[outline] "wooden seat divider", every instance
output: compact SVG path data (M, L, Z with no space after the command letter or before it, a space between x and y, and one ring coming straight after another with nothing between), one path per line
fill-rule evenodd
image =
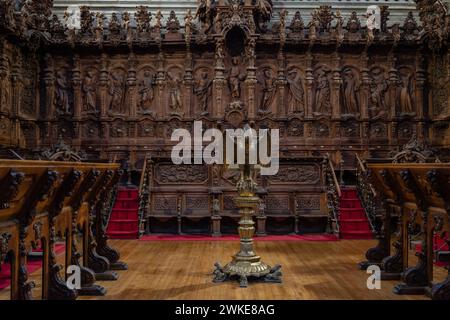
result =
M95 285L95 281L101 278L103 274L108 274L110 279L117 279L117 275L110 270L110 260L117 264L119 257L118 252L108 246L104 226L100 223L102 214L107 214L106 199L110 191L118 181L121 173L118 164L86 163L16 160L0 160L0 256L2 263L7 256L11 266L11 299L21 299L28 300L33 298L32 291L34 284L28 280L27 257L31 248L40 245L43 253L42 292L42 299L75 299L80 295L103 295L106 291L102 286ZM81 275L81 289L70 289L66 283L66 268L70 265L80 266ZM55 249L55 244L58 234L65 238L65 268L58 264ZM76 237L78 232L82 232L82 255Z
M450 233L450 164L442 163L379 163L368 165L375 188L385 196L389 207L399 206L401 212L400 225L400 238L394 246L397 250L394 254L383 259L382 264L383 270L382 279L401 279L402 282L394 287L394 293L401 294L424 294L429 296L433 299L450 299L450 274L440 283L433 283L433 271L434 259L433 238L438 233ZM423 239L421 251L416 253L418 260L416 265L408 267L408 256L409 246L408 227L414 224L421 225ZM389 229L385 224L385 231L390 239Z

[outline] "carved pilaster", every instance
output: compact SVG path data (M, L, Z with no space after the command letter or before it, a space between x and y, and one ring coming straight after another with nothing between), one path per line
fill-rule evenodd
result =
M137 94L136 81L137 83L136 76L136 58L134 54L135 53L130 53L129 57L128 58L128 73L126 82L127 90L127 97L126 101L128 102L129 109L129 113L130 117L135 117L137 112L137 103L136 98Z
M213 117L222 117L224 114L224 109L222 96L226 81L224 75L225 68L224 63L224 44L223 39L218 39L216 42L215 65L215 76L213 82L213 95L212 93L214 103L213 106Z
M424 69L424 59L423 55L419 52L417 52L415 61L416 67L415 75L416 81L415 99L416 103L416 108L417 116L419 120L424 120L425 113L423 113L425 108L424 107L425 103L424 102L424 89L426 78L426 72ZM422 130L419 130L419 134L422 135Z
M16 116L20 113L21 98L21 94L23 87L22 83L23 79L20 71L22 66L21 65L21 56L16 56L12 65L11 72L12 97L11 110L11 115ZM20 52L16 52L17 54Z
M184 101L183 103L187 112L186 116L190 116L195 114L195 110L192 110L196 107L191 105L191 94L193 90L193 83L192 66L193 62L192 58L192 54L189 50L186 55L185 67L184 82L185 88Z
M361 66L362 64L361 73L361 88L360 103L360 107L361 119L366 121L369 117L369 108L370 86L370 79L368 65L368 59L367 52L363 52L363 53L361 57Z
M9 87L10 87L9 78L9 62L8 57L5 51L6 41L1 41L0 44L0 114L5 114L3 113L9 114L11 107L11 93Z
M399 81L398 76L398 71L396 68L396 58L395 58L393 53L391 51L388 56L388 65L389 69L388 74L388 91L389 103L388 101L389 118L391 119L396 117L396 93L398 81Z
M50 53L46 53L44 58L44 62L43 75L42 79L43 81L45 94L44 107L47 112L51 118L56 118L56 113L54 101L54 93L55 89L54 82L55 81L54 76L54 68L53 59Z
M313 103L314 98L313 87L314 83L313 64L313 58L311 52L307 52L307 54L305 60L306 64L305 75L306 99L305 118L308 119L312 119L313 117Z
M277 88L279 100L277 114L282 117L284 117L285 116L287 111L285 107L286 103L285 98L285 90L287 82L286 80L285 73L285 57L284 52L280 50L278 54L278 69Z
M81 116L82 108L81 75L80 63L80 59L79 55L75 54L73 58L72 79L73 90L74 96L73 95L74 111L74 116L75 120L79 120Z
M161 51L158 55L157 66L157 71L156 82L158 90L157 98L159 109L158 111L157 109L157 114L161 114L163 117L167 116L168 112L167 107L166 109L167 104L165 100L165 88L166 80L164 68L164 55Z
M107 106L107 94L108 96L107 89L109 75L108 66L108 58L106 54L102 54L100 62L101 63L101 67L99 76L98 87L98 97L97 102L98 100L100 111L99 109L101 118L103 118L107 116L108 107Z
M338 52L335 52L332 57L333 65L333 76L331 84L331 95L332 117L334 119L339 119L341 113L340 92L342 84L341 71L341 65L340 67L341 58Z

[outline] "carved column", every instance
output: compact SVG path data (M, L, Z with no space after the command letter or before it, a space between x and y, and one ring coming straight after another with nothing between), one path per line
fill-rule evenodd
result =
M213 104L212 108L213 114L211 115L215 118L220 118L224 116L223 99L222 97L226 82L224 75L225 68L224 63L224 44L223 39L219 38L216 42L215 65L215 76L213 82L213 89L212 98Z
M130 53L129 57L128 58L128 72L126 84L127 86L127 97L126 101L128 101L129 109L129 114L131 118L135 117L137 112L137 104L136 97L137 93L136 86L136 58L134 53Z
M388 64L389 68L388 75L388 90L387 95L389 98L387 104L388 112L388 116L390 120L396 117L396 93L398 81L398 72L395 66L396 59L391 51L388 56ZM394 130L392 122L388 127L388 134L389 140L392 144L394 137Z
M361 67L362 65L361 74L361 83L360 106L360 112L362 120L369 120L369 114L368 110L369 106L370 88L370 79L368 65L368 61L369 59L366 51L363 51L361 58Z
M266 230L266 223L267 217L265 212L266 206L266 198L268 193L266 189L262 188L257 191L257 194L261 200L261 202L259 205L258 215L256 217L257 226L256 235L259 236L265 236L267 235Z
M278 55L278 73L277 86L279 97L278 109L276 111L277 115L281 117L285 117L287 112L286 108L285 93L285 88L287 83L285 75L285 56L281 49Z
M313 112L314 94L313 89L314 83L313 62L313 58L311 52L308 51L306 55L305 61L306 66L305 73L306 100L305 117L307 119L312 119L313 117Z
M247 101L248 119L254 119L256 114L256 110L257 106L256 107L257 100L255 96L255 92L257 81L256 74L255 59L254 54L249 60L247 68L247 74L245 82L245 86L247 89ZM253 51L254 53L256 39L252 39L255 41L250 40L248 44L252 48L248 49Z
M6 41L2 41L0 44L0 114L9 113L10 108L11 108L10 104L11 98L10 100L9 83L9 66L8 57L4 49L6 45Z
M191 95L193 90L193 86L192 63L192 54L189 50L186 55L185 69L184 82L185 87L184 102L184 106L185 116L189 117L195 115L196 110L192 109L196 107L191 105Z
M426 78L426 72L423 67L423 57L421 53L417 51L416 58L416 70L415 74L416 84L415 96L417 117L419 121L417 130L418 134L417 137L423 141L424 135L428 136L424 131L424 120L425 116L424 111L425 107L424 96L424 90Z
M341 111L340 98L340 90L342 85L341 70L340 63L341 59L338 52L335 52L332 57L333 65L333 76L331 84L331 105L332 119L339 119Z
M157 98L159 110L157 110L157 114L159 114L163 117L166 117L168 113L166 106L167 105L165 99L164 91L165 83L164 59L164 55L161 51L158 55L157 65L158 67L157 71L156 82L158 90L158 93Z
M12 100L11 107L11 114L16 117L20 111L21 100L22 84L23 79L20 71L22 66L21 63L21 56L15 56L13 64L11 70ZM18 52L15 53L18 54Z
M55 92L54 83L55 79L54 78L54 68L53 59L50 53L46 53L44 58L43 81L45 91L44 108L49 116L49 118L56 118L57 114L56 113L54 102L54 90Z
M82 100L82 88L80 62L80 58L78 54L76 54L73 58L72 80L73 92L74 114L74 120L79 120L81 117L83 101Z
M101 67L99 76L98 80L98 96L97 100L99 104L100 112L100 116L102 119L106 117L107 116L108 108L107 104L108 88L107 89L108 83L109 74L108 67L108 57L106 54L102 54L101 59Z
M15 119L11 121L11 140L12 144L16 145L20 145L20 123L17 117L21 113L20 107L22 103L23 80L22 71L22 59L19 49L15 50L13 59L15 59L12 66L11 71L11 115Z

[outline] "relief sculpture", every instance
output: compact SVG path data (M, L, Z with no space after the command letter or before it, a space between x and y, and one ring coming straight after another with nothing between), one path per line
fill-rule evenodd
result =
M56 80L55 78L56 89L55 102L57 109L57 113L61 115L70 115L71 113L70 98L69 94L70 86L66 77L66 75L63 70L56 71Z
M211 94L212 84L212 80L209 79L207 70L202 70L200 73L199 78L194 89L194 93L197 97L200 109L201 109L202 115L206 115L209 114L208 109L208 105Z
M88 113L97 113L96 100L96 92L97 86L96 88L97 79L95 74L93 70L89 70L85 76L82 89L84 94L83 105L83 110Z
M301 75L298 69L293 68L288 71L287 78L288 90L289 88L288 95L288 112L291 113L297 114L301 116L304 114L304 108L305 104L304 99L304 91L302 82Z
M352 68L345 68L343 72L343 86L342 91L344 112L342 113L345 115L354 115L359 113L359 100L358 98L359 86L356 75Z
M139 105L140 111L144 114L153 114L153 111L151 109L154 98L154 91L153 87L155 83L155 81L151 71L145 69L142 79L139 83Z

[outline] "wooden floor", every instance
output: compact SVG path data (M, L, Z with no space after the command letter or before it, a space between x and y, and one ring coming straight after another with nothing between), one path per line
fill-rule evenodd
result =
M357 269L357 263L362 260L365 250L376 243L372 240L343 240L336 242L256 242L256 251L267 264L281 264L283 272L283 284L253 283L246 289L240 288L237 282L232 282L217 284L212 283L213 262L219 261L223 264L229 261L231 256L238 248L238 242L233 241L195 242L153 242L133 240L116 240L109 243L121 251L122 260L129 264L129 271L119 271L119 281L97 282L107 288L108 294L103 297L80 297L80 299L237 299L241 300L250 299L419 299L428 299L421 296L399 296L392 293L392 288L399 281L383 281L381 290L369 290L366 285L368 274ZM436 268L436 278L443 278L447 272L441 268ZM7 293L4 289L0 294L0 299L7 299ZM39 276L39 270L29 277L35 281ZM39 296L39 282L33 292L35 296Z

